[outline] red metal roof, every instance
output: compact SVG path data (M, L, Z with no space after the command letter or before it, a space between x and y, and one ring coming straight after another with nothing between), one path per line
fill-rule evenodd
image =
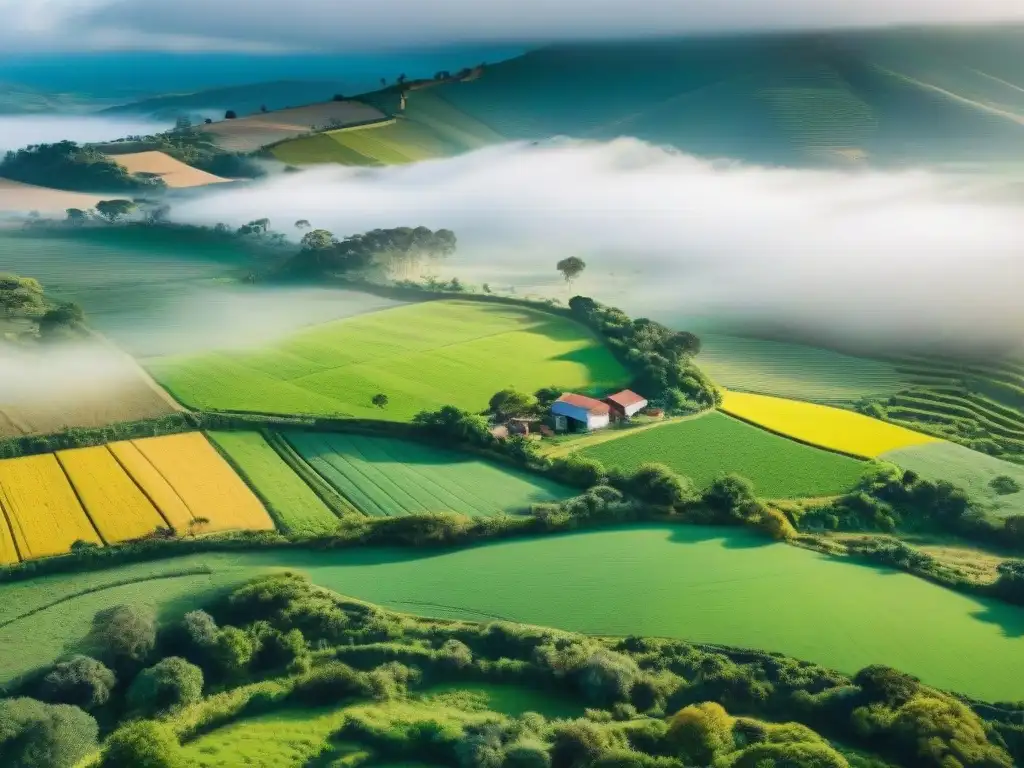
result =
M608 414L611 408L605 403L595 399L586 396L573 393L563 393L557 402L564 402L576 407L584 409L590 413L597 414Z
M629 390L624 390L607 397L606 400L610 401L623 408L625 408L647 402L647 400L636 393Z

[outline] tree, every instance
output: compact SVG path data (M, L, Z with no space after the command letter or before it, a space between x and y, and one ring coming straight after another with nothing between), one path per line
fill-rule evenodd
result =
M1013 477L1006 475L1000 475L989 481L989 485L998 495L1008 495L1018 493L1021 489L1020 483Z
M44 678L40 686L40 694L42 699L47 702L73 705L88 710L101 706L109 700L111 692L116 684L116 678L113 672L97 660L83 655L76 655L66 661L58 663Z
M96 205L96 209L98 213L112 223L115 223L120 217L125 216L136 210L136 204L131 200L119 199L99 201Z
M537 406L537 401L535 397L512 388L508 388L500 391L491 397L489 404L489 410L500 420L524 416L533 412Z
M225 120L233 120L237 118L237 113L233 110L227 110L225 113Z
M562 389L555 387L544 387L535 391L534 396L537 402L537 409L542 412L548 411L555 401L559 399L563 393Z
M180 657L167 657L153 666L141 671L132 682L127 694L127 702L133 710L146 714L155 714L164 713L180 706L193 703L201 698L204 680L201 669Z
M45 704L30 697L0 699L0 766L7 768L70 768L96 749L98 730L96 720L78 707L62 704Z
M385 408L389 403L389 399L387 395L382 393L377 393L379 394L374 395L371 400L372 404L381 409Z
M557 270L562 273L566 283L570 283L581 274L585 270L586 266L585 262L581 259L577 257L569 257L558 262L556 266Z
M107 740L99 768L185 768L186 762L177 738L166 724L150 720L142 720L129 723L116 730Z
M39 321L39 330L42 337L51 338L63 335L67 331L71 330L84 323L84 311L76 304L72 302L66 302L60 304L56 307L45 312Z
M741 516L745 508L756 501L752 482L746 478L734 473L730 473L716 478L708 488L703 492L702 500L711 510L721 515L730 516Z
M679 476L664 465L655 463L644 463L631 476L629 484L629 492L640 500L660 506L672 507L692 502L697 496L691 480Z
M103 658L111 662L116 667L120 664L136 664L145 660L156 645L156 618L152 608L146 605L119 605L98 612L94 618L90 636Z
M236 627L228 626L219 631L213 644L210 649L210 655L221 674L227 677L235 677L247 668L253 657L255 649L252 639L244 632Z
M6 273L0 273L0 311L5 317L36 316L44 310L45 302L43 287L37 280Z
M732 719L721 705L715 702L705 702L683 708L670 718L668 738L682 756L703 765L711 765L718 753L731 743Z
M309 221L305 219L301 219L296 221L294 226L298 229L302 230L305 229L310 229L311 225Z
M84 210L76 208L68 208L66 211L66 220L70 223L77 226L83 224L87 221L88 217L87 213Z

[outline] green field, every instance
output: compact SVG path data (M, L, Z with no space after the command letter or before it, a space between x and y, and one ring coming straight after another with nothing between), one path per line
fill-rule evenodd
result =
M147 362L148 369L177 398L188 405L203 409L341 416L404 421L423 410L450 404L475 412L484 409L493 393L511 385L530 392L548 384L569 389L607 389L625 384L629 378L625 370L591 332L572 321L527 308L462 301L433 301L391 309L316 327L255 351L214 353L188 358L168 358ZM391 402L382 410L370 403L377 393L385 393Z
M939 442L891 451L883 454L880 458L917 473L928 480L947 480L968 490L972 496L982 501L988 510L999 516L1024 515L1024 490L1008 495L997 494L989 484L993 478L1005 475L1014 478L1024 489L1024 466L999 459L953 443Z
M500 618L588 633L660 636L772 650L849 672L880 662L921 677L925 682L988 700L1018 700L1024 690L1024 609L947 590L907 574L834 559L735 530L685 526L649 525L498 543L442 554L371 548L346 551L276 551L191 555L157 563L128 565L112 571L57 576L0 586L0 623L91 584L202 564L213 570L213 575L195 583L198 594L186 589L161 594L151 583L93 593L0 628L0 681L50 661L58 653L71 650L86 633L93 613L107 606L142 598L183 611L215 586L236 582L273 568L300 569L324 587L391 608L443 618L452 617L483 621Z
M606 466L632 470L647 462L663 463L679 474L690 477L698 487L706 487L720 474L734 472L743 475L752 481L759 496L773 498L817 497L843 493L853 487L864 469L864 462L811 447L754 427L724 414L716 412L697 418L646 429L585 448L580 452L583 456L598 460Z
M287 532L314 535L337 529L338 519L324 503L299 476L295 474L292 470L258 432L211 432L207 434L241 471L242 476L263 500L280 528Z
M475 516L526 511L531 504L564 499L574 494L573 490L547 480L461 454L418 443L389 438L342 434L293 432L286 435L287 440L312 467L359 510L371 516L386 516L445 511Z
M698 359L701 367L721 386L739 391L832 404L852 403L865 397L884 397L894 394L906 386L907 379L891 364L847 355L811 346L720 334L701 333L702 349Z

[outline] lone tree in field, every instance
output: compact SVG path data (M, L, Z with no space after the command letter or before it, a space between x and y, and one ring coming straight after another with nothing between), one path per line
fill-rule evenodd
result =
M66 212L67 221L72 224L77 226L83 224L87 221L88 217L87 213L84 210L76 208L68 208Z
M225 114L225 120L232 120L237 118L237 113L233 110L227 110Z
M556 266L557 270L562 273L566 283L570 283L580 275L585 270L586 266L585 262L581 259L577 257L569 257L558 262Z
M298 229L302 229L302 230L311 228L311 223L307 220L301 219L296 221L294 226Z
M133 201L124 199L102 200L95 206L98 213L112 223L114 223L121 217L132 213L137 207Z
M387 395L382 393L380 393L373 396L371 401L373 405L381 409L385 408L389 403L389 399Z

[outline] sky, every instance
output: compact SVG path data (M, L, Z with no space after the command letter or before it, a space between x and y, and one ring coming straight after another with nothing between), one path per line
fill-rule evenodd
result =
M1024 21L1024 4L1019 0L692 0L557 0L435 0L429 3L418 0L215 0L178 0L158 3L147 0L0 0L0 49L10 53L126 49L144 50L281 52L288 51L346 51L473 42L573 40L718 31L879 26L899 24L946 24Z
M1024 218L1019 201L979 198L965 179L926 171L856 172L796 170L706 161L629 138L602 143L563 140L546 145L506 144L450 159L379 169L329 167L283 175L241 188L217 187L174 205L171 217L184 222L241 224L266 215L277 229L298 238L293 222L302 218L342 236L378 227L419 226L452 228L459 238L459 254L441 276L527 289L589 292L630 312L673 323L692 316L781 323L808 331L885 341L902 337L968 345L1018 337L1024 316L1018 288L1024 278ZM553 264L567 255L580 255L589 266L572 289L562 286Z

